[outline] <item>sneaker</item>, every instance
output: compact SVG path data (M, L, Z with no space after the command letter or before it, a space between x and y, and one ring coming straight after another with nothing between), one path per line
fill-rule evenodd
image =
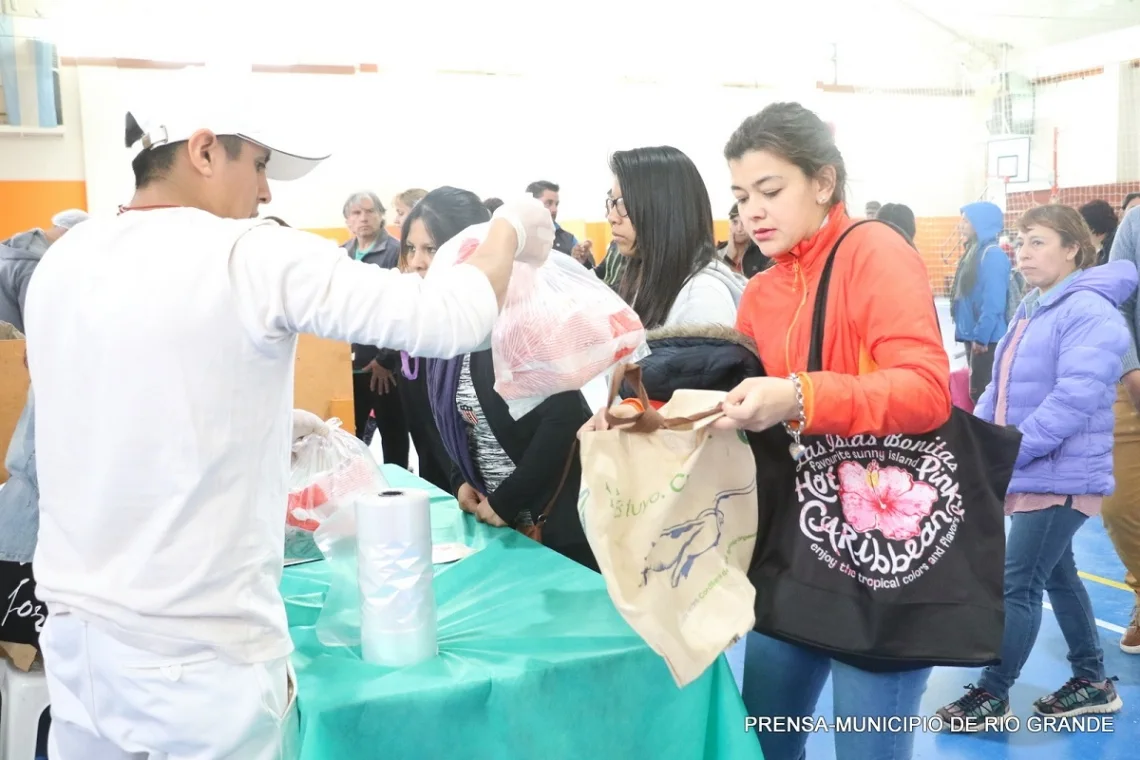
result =
M1120 641L1120 649L1126 653L1131 654L1140 654L1140 601L1134 607L1130 625L1126 630Z
M1049 716L1065 716L1087 714L1105 714L1118 712L1124 705L1114 686L1115 677L1098 684L1094 683L1084 678L1072 678L1059 690L1034 702L1033 708L1037 714Z
M1004 728L1004 721L1012 715L1008 700L1001 700L984 689L971 684L965 687L969 690L962 698L937 710L936 715L941 718L946 728L953 732L973 732L982 730L993 725L993 719L1001 720Z

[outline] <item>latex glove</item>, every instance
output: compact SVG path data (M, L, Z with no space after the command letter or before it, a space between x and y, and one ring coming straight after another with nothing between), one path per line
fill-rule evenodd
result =
M331 430L330 426L318 416L305 410L297 409L293 409L293 440L296 441L309 435L318 435L327 436Z
M518 241L515 257L516 260L537 265L545 264L553 245L555 234L554 221L546 207L538 200L528 195L523 198L508 202L496 210L493 217L509 222L515 230Z

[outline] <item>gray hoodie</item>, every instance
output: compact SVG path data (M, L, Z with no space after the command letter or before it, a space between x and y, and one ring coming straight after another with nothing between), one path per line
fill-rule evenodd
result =
M24 331L23 316L23 308L31 276L49 245L49 242L42 229L34 229L17 235L0 243L0 322L8 322L21 331Z
M689 278L679 291L663 326L716 324L728 327L735 327L737 310L747 282L742 275L737 274L726 264L718 258Z

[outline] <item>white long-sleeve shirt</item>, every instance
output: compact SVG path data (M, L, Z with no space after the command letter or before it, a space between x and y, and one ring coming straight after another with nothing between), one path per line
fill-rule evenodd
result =
M492 286L480 270L464 264L430 280L353 261L331 242L310 234L254 220L225 220L194 208L134 211L84 222L53 246L32 280L26 308L29 365L36 394L36 441L41 517L34 567L38 595L54 613L75 613L130 644L170 656L208 649L245 663L288 655L292 648L279 586L282 570L297 333L405 350L419 357L449 357L473 350L490 334L498 309Z

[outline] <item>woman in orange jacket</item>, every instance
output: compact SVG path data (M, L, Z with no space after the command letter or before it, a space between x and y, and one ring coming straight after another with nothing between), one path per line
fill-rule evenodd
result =
M743 225L774 265L751 279L740 304L737 329L754 339L768 377L748 379L728 394L722 425L760 432L780 423L808 434L856 435L929 432L950 418L949 368L925 266L905 239L887 225L866 224L851 232L841 246L830 281L822 361L829 371L807 372L813 305L823 267L839 236L852 224L844 205L845 166L828 127L813 113L798 104L778 103L744 121L724 148ZM748 638L743 695L750 716L811 716L829 673L832 677L836 717L917 715L930 669L873 672L817 651L753 633ZM912 734L837 733L837 760L907 760L912 754ZM804 756L806 734L765 732L758 736L767 760L795 760Z

